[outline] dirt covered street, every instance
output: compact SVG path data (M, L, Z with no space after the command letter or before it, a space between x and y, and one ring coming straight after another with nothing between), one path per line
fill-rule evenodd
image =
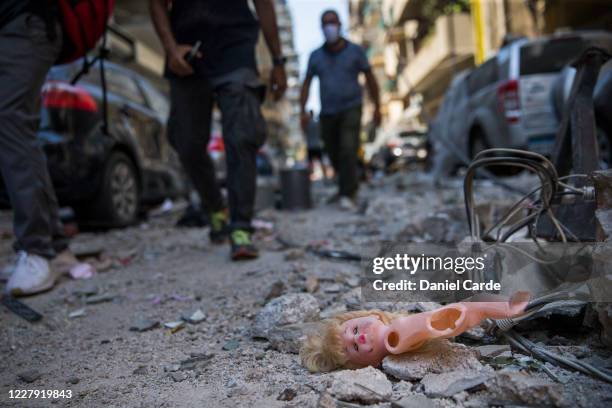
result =
M410 360L385 362L383 368L310 375L301 365L296 351L301 321L291 321L291 313L286 313L286 321L271 321L261 313L267 303L285 299L297 315L312 321L342 311L375 306L390 310L420 310L421 304L362 304L359 285L363 271L359 262L321 258L305 246L359 253L382 240L454 242L467 234L461 180L453 180L443 189L435 189L429 179L418 174L399 174L361 189L361 210L355 214L324 203L332 192L328 187L314 186L315 209L303 212L262 211L258 215L257 242L263 255L254 262L233 263L228 260L228 246L211 246L206 228L178 229L173 226L179 214L166 214L129 229L95 233L82 231L72 242L72 249L83 257L97 256L101 271L91 279L75 280L65 277L53 291L24 300L45 317L38 323L29 323L0 306L0 407L68 406L73 407L286 407L343 406L415 407L508 405L606 407L612 403L612 385L522 354L478 329L452 340L432 355L425 351ZM603 347L597 329L586 327L569 332L546 322L560 319L553 313L528 332L528 338L555 351L606 369L610 367L610 351ZM475 183L483 217L494 217L517 197L483 180ZM73 398L9 400L9 389L70 390ZM2 212L0 264L12 261L10 212ZM588 305L563 310L568 327L586 320ZM296 330L282 330L274 325L299 323ZM510 182L529 184L531 180L522 176Z

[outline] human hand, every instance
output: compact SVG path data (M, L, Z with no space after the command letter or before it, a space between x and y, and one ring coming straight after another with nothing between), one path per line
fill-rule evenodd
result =
M273 66L271 73L270 83L275 102L276 101L279 101L284 94L287 88L287 81L284 66L280 65Z
M183 44L179 44L171 50L168 54L168 66L171 71L177 75L181 77L192 75L194 72L193 67L186 61L185 56L192 50L192 46ZM196 58L201 58L202 55L199 51L196 55Z

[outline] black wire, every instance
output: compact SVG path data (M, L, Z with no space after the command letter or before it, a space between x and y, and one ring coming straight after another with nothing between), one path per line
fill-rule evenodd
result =
M472 211L473 201L473 197L471 193L473 178L477 168L485 166L485 167L498 165L499 166L505 165L510 167L514 164L518 167L525 167L535 172L540 178L543 187L547 184L544 179L548 179L550 182L551 194L547 201L549 206L556 192L557 184L556 174L548 167L542 165L539 161L517 157L495 157L489 158L478 159L469 166L465 177L464 188L464 198L467 214L469 231L473 231L472 219L473 217Z

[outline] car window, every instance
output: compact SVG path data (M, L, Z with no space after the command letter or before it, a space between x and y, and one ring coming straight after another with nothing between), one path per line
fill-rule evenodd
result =
M476 69L469 75L468 80L468 90L471 95L477 92L481 89L498 81L498 69L497 58L493 57Z
M565 66L569 64L579 57L585 46L583 40L579 38L567 38L548 41L542 41L524 45L520 50L520 75L529 75L543 73L551 73L558 72Z
M167 120L169 113L169 104L168 100L166 96L147 81L144 80L140 82L144 94L150 107L160 115L164 119L162 120Z
M108 91L115 94L123 97L134 103L141 105L145 104L144 98L138 86L132 77L114 69L105 67L106 83Z

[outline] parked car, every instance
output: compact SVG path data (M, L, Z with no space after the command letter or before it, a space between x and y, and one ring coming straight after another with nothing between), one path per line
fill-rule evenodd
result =
M467 137L458 134L457 129L464 129L464 122L468 116L468 90L466 78L472 70L463 70L453 78L435 118L429 125L428 138L433 147L432 171L437 179L453 173L464 162L457 155L462 156L465 160L469 160L467 156Z
M383 170L388 173L395 171L410 164L421 163L425 163L429 152L427 137L427 133L419 130L413 130L409 131L403 131L396 135L390 137L387 141L373 156L370 163L373 168Z
M529 40L519 39L503 47L498 54L470 72L462 74L460 79L454 81L445 97L444 104L448 103L448 109L441 109L434 122L438 138L442 135L461 156L471 159L480 151L488 148L501 147L526 149L547 155L551 153L559 121L555 114L550 94L554 82L562 69L576 59L592 42L612 43L612 33L592 31L561 34ZM461 164L460 160L455 154L449 157L455 164Z
M167 98L141 75L115 64L105 62L108 104L108 133L103 132L103 110L99 66L95 66L74 85L70 85L70 79L82 68L82 61L52 68L43 87L41 119L38 135L47 157L50 174L61 206L72 206L79 221L107 226L125 226L135 222L143 205L153 205L185 193L185 179L176 155L167 142L166 135L166 122L169 110ZM4 201L8 201L2 185Z

